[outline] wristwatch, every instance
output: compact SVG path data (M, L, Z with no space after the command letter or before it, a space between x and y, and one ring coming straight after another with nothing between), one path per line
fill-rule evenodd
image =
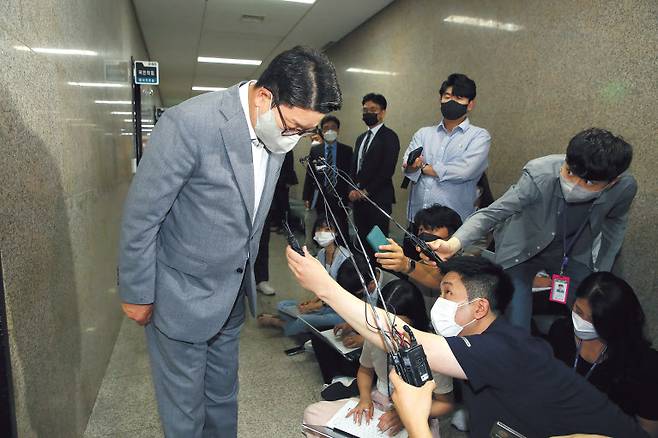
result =
M409 269L404 273L408 275L410 274L415 270L416 266L416 261L412 259L408 259L409 261Z

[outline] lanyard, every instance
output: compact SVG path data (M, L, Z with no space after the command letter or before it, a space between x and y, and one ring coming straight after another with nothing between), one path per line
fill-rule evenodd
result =
M565 202L564 208L562 216L563 219L562 223L563 229L563 257L561 266L560 271L560 276L564 275L564 272L567 266L569 259L569 254L573 248L573 247L585 228L585 227L589 221L589 214L591 213L593 206L593 202L588 211L588 215L586 219L580 226L576 232L568 242L566 234L567 232L567 216L568 204Z
M601 352L584 377L585 377L586 381L591 375L594 370L601 361L607 349L607 345L605 345ZM573 369L577 372L577 366L579 361L581 348L582 346L582 341L580 341L577 348L576 355L574 361Z

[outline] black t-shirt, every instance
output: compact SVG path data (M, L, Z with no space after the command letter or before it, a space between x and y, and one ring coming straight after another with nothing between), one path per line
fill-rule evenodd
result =
M647 436L635 421L625 414L599 391L553 356L551 346L541 339L533 337L498 317L484 333L472 336L445 338L468 379L463 384L465 404L469 410L471 434L473 438L488 437L492 427L498 420L529 438L578 433L600 434L617 438L634 438Z
M632 416L637 416L649 420L658 421L658 351L648 348L626 367L622 367L611 360L605 360L596 366L587 380L606 395L625 412ZM573 325L570 319L561 319L554 323L549 334L549 339L556 357L565 363L568 367L573 367L577 346L574 338ZM577 367L578 374L585 376L590 370L593 364L586 361L581 357L578 362Z

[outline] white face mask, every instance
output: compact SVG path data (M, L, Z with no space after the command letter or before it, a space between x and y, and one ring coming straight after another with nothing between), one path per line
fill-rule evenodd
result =
M568 181L566 179L562 174L559 175L560 183L563 195L566 202L571 203L578 203L587 202L595 199L600 196L601 192L597 191L592 192L585 189L579 185Z
M311 142L311 146L316 146L322 144L322 142L318 140L312 140Z
M319 231L314 234L314 239L320 246L324 248L331 244L335 239L334 233L325 231Z
M327 130L327 131L323 133L324 138L327 142L328 143L332 143L336 141L338 135L336 131L332 130Z
M431 322L436 332L443 337L453 337L458 335L462 332L464 328L473 323L476 322L476 318L463 326L456 323L455 318L458 309L480 299L479 297L472 301L467 301L460 304L443 298L438 298L431 310Z
M572 310L572 319L574 328L574 332L575 336L582 340L590 340L597 339L599 336L594 327L592 323L585 320Z
M293 149L301 137L300 135L282 136L281 133L281 128L277 125L273 107L263 114L259 114L259 110L257 106L257 121L254 130L257 136L269 151L276 154L284 154Z

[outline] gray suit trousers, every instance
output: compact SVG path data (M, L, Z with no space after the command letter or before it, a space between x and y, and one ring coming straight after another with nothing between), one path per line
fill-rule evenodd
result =
M206 342L194 343L180 341L169 338L152 323L146 325L146 334L159 412L166 438L237 438L238 397L238 368L239 334L245 319L245 295L241 288L228 320L218 333Z

